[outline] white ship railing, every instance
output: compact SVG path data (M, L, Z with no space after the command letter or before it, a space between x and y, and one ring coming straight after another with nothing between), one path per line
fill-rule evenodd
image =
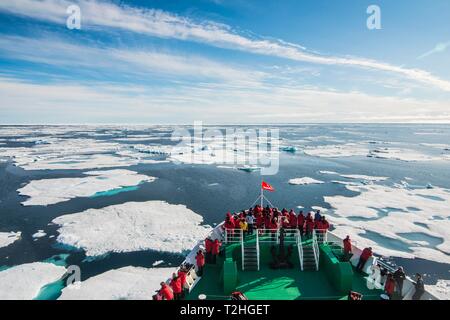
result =
M304 270L303 263L303 247L301 235L299 230L297 228L296 233L296 238L299 257L300 265L301 272L302 271Z
M225 229L224 234L224 241L226 244L231 243L242 243L243 241L243 230L241 229Z
M312 244L315 259L316 271L320 270L319 269L319 260L320 254L316 230L313 231L313 236L312 240L313 242L313 246Z
M258 236L260 244L261 243L279 243L281 229L257 229ZM297 235L298 229L283 229L284 231L284 243L297 243Z
M257 269L259 272L260 268L260 253L259 238L259 234L260 233L256 232L256 243L257 259Z

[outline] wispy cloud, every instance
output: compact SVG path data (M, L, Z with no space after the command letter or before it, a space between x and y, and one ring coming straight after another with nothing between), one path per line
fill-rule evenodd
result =
M431 50L419 56L417 59L422 59L427 57L436 53L441 53L446 51L450 46L450 42L445 42L447 43L439 43Z
M77 0L82 10L82 28L115 28L152 36L199 42L218 47L283 58L317 64L349 66L394 73L402 76L450 92L450 82L423 70L406 68L379 61L353 57L326 56L310 52L298 45L281 41L269 40L261 38L251 38L241 35L229 26L208 21L202 22L197 22L190 19L158 10L151 10L118 5L104 1L86 0ZM0 2L0 10L19 15L57 23L65 23L66 17L66 8L74 2L65 0L16 0Z
M221 81L250 86L255 85L266 75L262 72L249 70L240 66L232 66L209 59L192 55L183 55L139 49L123 49L71 43L57 38L46 37L42 38L31 38L19 36L3 36L0 40L0 56L12 59L56 66L70 67L76 71L83 69L87 71L106 72L113 70L117 74L123 75L140 76L136 79L150 78L156 75L163 77L172 76L176 79L187 77L201 81Z

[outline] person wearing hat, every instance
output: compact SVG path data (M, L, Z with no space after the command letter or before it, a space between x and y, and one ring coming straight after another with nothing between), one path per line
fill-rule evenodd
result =
M181 280L177 274L175 273L173 273L172 278L170 282L170 286L172 289L174 297L174 300L180 300L182 295L182 287Z
M393 276L396 283L396 286L398 294L402 297L403 295L402 296L403 283L406 278L406 275L402 267L400 267L394 272Z
M166 300L172 300L174 299L174 295L172 289L164 282L160 282L161 288L159 292L165 301Z
M412 300L420 300L425 290L423 279L421 274L417 273L416 275L415 292L412 297Z
M203 270L205 263L205 258L203 253L202 250L199 250L197 253L196 258L197 270L197 274L200 276L202 276L203 272ZM215 261L214 262L215 264Z

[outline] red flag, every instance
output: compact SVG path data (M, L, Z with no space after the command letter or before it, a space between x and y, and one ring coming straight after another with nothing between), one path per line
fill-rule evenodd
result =
M276 190L269 184L263 181L261 186L263 190L266 190L272 192Z

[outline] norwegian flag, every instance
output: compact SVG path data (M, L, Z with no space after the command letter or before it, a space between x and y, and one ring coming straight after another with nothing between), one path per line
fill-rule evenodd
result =
M271 186L271 185L266 182L263 181L261 187L264 191L265 190L272 192L276 190Z

